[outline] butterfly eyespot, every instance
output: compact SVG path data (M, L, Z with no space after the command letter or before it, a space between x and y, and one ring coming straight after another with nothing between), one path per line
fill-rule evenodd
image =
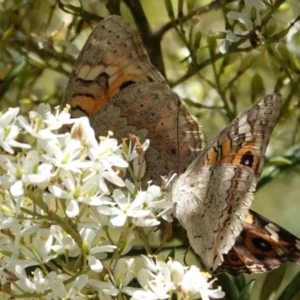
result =
M242 264L243 262L239 255L236 254L235 251L230 251L225 257L224 255L225 261L226 259L228 263L232 266L238 266Z
M254 246L258 249L263 252L268 252L273 250L273 249L270 243L265 240L261 238L256 238L252 239L252 242Z
M234 254L230 254L232 255L229 255L230 260L237 261L239 261L240 260L238 256Z
M253 154L249 151L248 151L244 154L243 155L241 159L240 164L250 167L252 167L254 159Z

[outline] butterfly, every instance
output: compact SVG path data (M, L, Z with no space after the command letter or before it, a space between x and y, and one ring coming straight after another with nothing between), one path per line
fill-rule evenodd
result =
M113 131L116 138L120 141L130 133L139 137L142 142L150 138L150 146L146 153L147 170L143 178L144 183L151 180L156 184L161 184L161 175L168 175L171 169L180 173L184 171L202 148L203 138L198 121L191 116L177 95L173 93L163 77L151 63L138 34L119 16L110 16L98 24L87 40L77 60L70 77L61 107L71 106L70 114L74 117L87 116L90 120L90 124L94 128L96 136L107 135L108 130Z
M99 23L88 38L75 64L68 83L62 106L70 105L70 112L73 117L87 116L97 136L106 135L108 130L112 130L119 141L130 133L138 136L142 142L146 139L150 139L151 143L146 153L147 168L143 181L151 180L156 184L160 184L160 177L174 171L179 174L172 187L170 198L175 204L175 214L187 232L191 246L200 256L207 268L218 273L225 271L233 274L263 272L274 268L284 261L300 262L299 240L276 224L249 210L257 182L262 171L265 151L273 128L278 118L282 97L278 94L269 95L246 110L222 131L209 145L204 148L204 140L198 120L191 116L177 95L171 91L164 78L151 63L137 32L119 16L110 16ZM272 247L274 256L270 259L269 252L264 252L263 245Z
M234 275L241 273L263 272L274 268L291 256L290 260L295 261L295 254L300 263L300 251L296 246L299 242L296 238L285 231L281 238L272 240L274 236L269 231L262 217L254 212L248 213L253 200L256 185L263 168L265 151L272 131L279 116L281 104L281 96L277 94L272 94L257 102L232 121L210 144L205 147L184 173L177 178L173 185L171 195L172 200L175 204L175 215L187 232L190 243L195 252L200 256L204 264L212 271L220 272L226 271ZM289 252L288 248L282 251L282 246L285 242L285 238L294 241L295 248L290 245L294 252ZM277 259L268 260L268 253L263 250L273 248ZM280 232L279 226L269 221L270 227ZM255 221L249 224L246 217L252 215ZM249 226L253 239L248 238ZM277 249L270 246L277 243ZM259 259L254 256L258 253Z
M279 267L281 263L288 262L293 262L300 263L300 240L295 236L283 228L254 211L250 211L247 216L244 222L242 231L236 240L234 245L228 253L223 256L224 262L217 268L216 273L227 272L233 275L238 275L242 273L262 273L273 269Z

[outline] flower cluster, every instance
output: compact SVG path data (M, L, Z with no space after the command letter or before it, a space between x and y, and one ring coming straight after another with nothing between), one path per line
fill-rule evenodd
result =
M142 145L129 140L119 144L110 134L97 140L87 118L71 119L67 110L52 114L48 105L40 105L36 112L30 112L28 119L18 115L19 108L11 109L0 116L0 193L1 197L0 216L0 247L2 255L0 272L1 289L12 296L21 299L29 298L44 299L109 299L125 293L130 299L168 299L172 293L177 293L178 299L217 298L223 297L224 293L211 288L212 282L195 267L185 268L178 262L170 260L166 263L157 259L156 264L150 258L143 257L147 268L137 270L134 258L125 259L124 254L130 256L136 234L150 236L151 231L163 220L170 222L172 218L172 203L164 198L164 193L159 186L149 184L143 191L135 177L131 183L128 174L141 174L146 165L140 164L140 156L148 149L149 141L145 141ZM70 131L63 133L56 133L62 127L73 127ZM137 278L138 285L132 282ZM151 249L148 244L144 249Z
M251 31L255 30L256 27L261 25L262 17L261 17L265 8L264 3L260 0L244 0L245 8L245 12L229 11L227 14L227 18L232 20L237 21L241 24L246 27L244 31L238 35L242 36L248 36ZM229 50L230 45L239 41L241 39L231 30L227 30L225 39L223 41L220 47L220 53L226 54Z

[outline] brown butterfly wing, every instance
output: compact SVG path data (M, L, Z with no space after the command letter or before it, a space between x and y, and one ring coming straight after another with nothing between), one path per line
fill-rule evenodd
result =
M159 72L151 63L140 38L136 30L132 29L129 23L125 22L120 16L112 15L99 23L91 33L81 51L72 71L61 106L63 107L68 103L71 107L71 113L73 117L87 116L91 119L104 105L124 88L130 84L137 82L159 82L166 85L164 77Z
M216 273L227 272L235 276L236 276L242 273L262 273L271 270L280 266L280 264L287 262L295 262L300 264L300 240L295 236L280 226L257 213L252 210L247 217L243 225L243 230L236 240L235 244L231 250L224 257L224 262L217 268Z
M167 87L160 83L149 83L145 82L132 84L121 91L91 119L91 125L94 129L97 136L106 136L108 130L112 130L119 141L130 133L139 137L142 144L146 139L150 139L150 146L146 153L146 173L143 182L152 180L157 184L161 184L161 175L168 175L170 171L183 172L201 149L202 137L198 122L191 116L183 105L178 96Z
M136 30L132 29L130 25L118 16L110 16L98 24L87 40L79 56L71 74L62 104L62 108L68 103L71 107L70 112L73 117L88 116L98 138L101 134L106 137L108 130L112 130L119 141L130 134L138 136L143 143L146 139L150 139L150 147L146 154L147 171L143 179L144 183L151 179L157 184L161 183L160 175L168 175L170 171L183 172L195 157L197 152L201 150L203 138L198 122L192 118L176 94L171 91L164 78L151 63Z

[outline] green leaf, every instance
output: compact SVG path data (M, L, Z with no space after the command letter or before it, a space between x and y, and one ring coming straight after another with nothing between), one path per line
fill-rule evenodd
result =
M231 280L230 276L225 273L221 273L223 274L218 275L218 284L221 285L222 289L226 294L226 300L235 300L237 296L237 293L236 288L232 281Z
M17 78L26 68L26 63L24 62L20 62L18 63L17 63L12 67L7 75L3 81L0 88L0 99L10 87L16 77Z
M247 285L244 288L240 294L236 299L237 300L250 300L252 288L253 288L255 282L254 278L253 280L249 281Z
M290 159L280 156L272 158L269 161L269 163L275 166L280 166L291 165L292 163Z
M260 94L265 94L265 89L263 80L261 76L257 73L252 77L251 84L251 100L253 104L257 98L257 95Z
M233 281L239 292L241 292L244 288L246 286L246 282L245 277L244 275L240 275L236 277L234 277Z
M257 185L257 190L270 181L280 174L282 172L286 170L294 167L300 164L300 144L297 144L292 147L286 151L282 156L281 154L280 159L279 159L282 163L285 158L289 163L272 165L272 166L265 168L259 181ZM273 158L274 161L277 158Z
M293 298L300 290L300 272L298 272L294 278L292 280L287 286L284 290L281 295L278 299L279 300L289 300L293 299Z
M268 273L265 279L261 289L260 296L261 294L260 299L269 299L269 297L273 292L277 291L281 284L286 271L286 264L273 271Z
M9 40L14 35L16 30L15 29L12 25L11 27L10 27L6 30L3 32L1 39L2 41Z
M217 32L213 32L209 34L209 38L218 39L222 39L226 38L226 34L227 36L226 32L222 31L215 31Z
M264 35L267 37L271 36L275 31L277 28L277 23L270 23L272 24L268 24L265 30Z
M201 38L202 38L202 34L199 30L195 35L193 46L193 48L197 50L200 46Z
M208 48L211 55L213 57L215 54L217 46L217 41L216 39L220 38L216 36L218 36L218 33L212 33L214 34L210 34L207 39L208 44Z
M174 19L175 21L175 18L173 6L171 0L165 0L165 6L167 10L169 18L173 21Z
M290 4L285 1L283 1L283 3L279 6L278 11L280 12L284 12L288 11L291 7L291 4Z
M254 22L257 18L257 12L255 6L252 6L251 10L250 8L250 17L252 22Z
M294 61L292 53L287 47L286 45L282 43L282 44L279 45L277 49L285 63L285 64L295 72L298 73L299 69L297 66L298 65L294 63Z
M285 37L286 37L286 36L289 32L290 28L289 27L281 31L273 36L272 35L272 39L277 40L279 40Z
M188 13L191 13L193 10L195 6L195 0L186 0L186 2Z
M182 17L184 14L183 9L184 1L182 0L178 0L178 6L177 4L178 13L178 17Z

